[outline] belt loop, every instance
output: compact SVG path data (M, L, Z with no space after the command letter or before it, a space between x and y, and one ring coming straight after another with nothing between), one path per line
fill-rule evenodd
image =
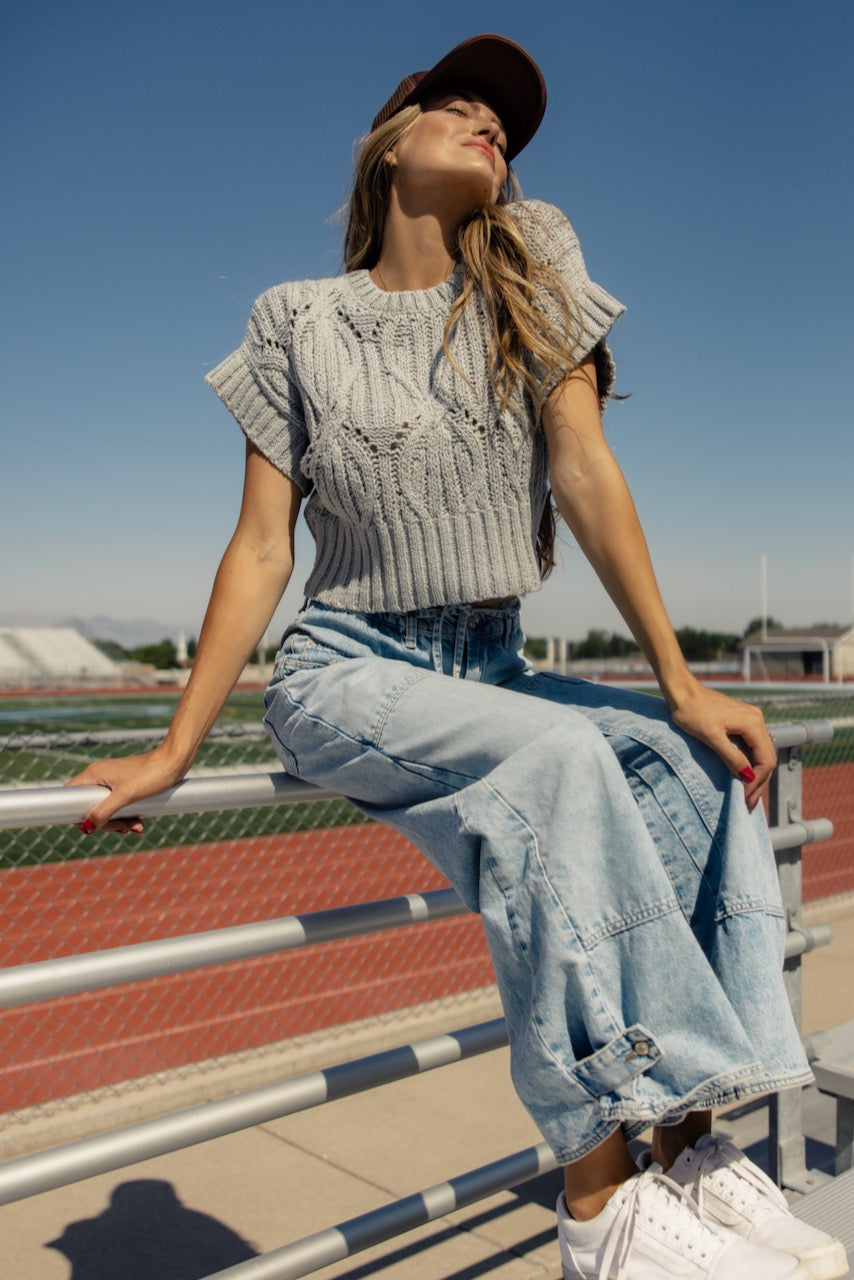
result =
M442 607L441 611L436 612L433 632L432 645L432 658L434 670L439 673L443 673L443 661L442 642L443 624L446 612L446 607Z
M468 628L472 610L467 605L459 608L454 637L454 649L452 674L454 678L460 677L467 653Z
M416 611L410 611L405 614L405 635L404 644L407 649L415 649L417 646L417 631L418 615Z

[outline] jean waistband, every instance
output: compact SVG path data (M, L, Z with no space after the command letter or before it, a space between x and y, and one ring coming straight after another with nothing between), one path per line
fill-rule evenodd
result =
M347 627L348 617L359 631L383 633L401 647L400 657L417 650L430 653L433 668L456 677L468 671L474 676L480 664L473 656L494 648L516 651L521 647L520 599L514 598L501 605L489 607L467 604L438 605L405 612L384 611L367 613L351 610L339 610L315 600L306 600L301 617L303 623L324 614L333 625ZM469 638L479 637L476 649L472 651Z
M318 609L332 613L352 614L366 619L370 624L397 629L403 634L414 623L421 622L430 625L437 621L449 622L464 618L470 621L470 625L484 627L500 634L507 619L515 623L520 618L521 602L517 596L500 605L490 606L464 603L430 606L409 611L381 611L364 613L354 610L341 610L315 599L306 599L302 607L303 611L307 609Z
M456 625L462 623L501 633L507 620L517 621L520 613L520 602L517 597L502 605L491 607L463 603L429 607L400 613L383 612L364 615L379 625L398 626L403 630L417 623L431 625L437 622Z

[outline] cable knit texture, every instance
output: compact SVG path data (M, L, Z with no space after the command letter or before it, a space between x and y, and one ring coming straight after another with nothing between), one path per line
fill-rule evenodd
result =
M522 392L502 410L490 382L483 311L470 304L452 334L451 349L461 372L456 371L443 353L442 336L449 311L463 284L461 267L446 282L422 291L384 292L361 270L337 278L281 284L264 293L254 304L243 344L206 377L256 448L308 495L305 516L316 543L316 559L304 593L330 606L367 612L397 611L525 594L541 585L534 545L548 490L548 466L543 431L533 431ZM578 312L577 359L595 351L603 404L613 385L613 361L603 339L624 307L588 278L576 235L562 212L547 203L525 200L511 204L533 253L560 271Z

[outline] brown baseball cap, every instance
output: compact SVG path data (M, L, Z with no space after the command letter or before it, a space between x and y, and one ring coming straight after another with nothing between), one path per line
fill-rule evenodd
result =
M500 117L508 138L507 160L512 160L533 137L544 115L547 97L545 81L539 66L521 46L506 37L487 33L471 37L455 47L430 70L412 73L404 78L373 120L372 131L404 107L444 90L451 92L467 90L478 94Z

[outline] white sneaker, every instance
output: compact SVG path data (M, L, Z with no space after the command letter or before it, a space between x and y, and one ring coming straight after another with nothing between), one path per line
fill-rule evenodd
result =
M667 1172L667 1177L682 1186L696 1204L704 1220L727 1228L747 1240L797 1257L807 1267L810 1280L835 1280L848 1274L846 1251L841 1242L793 1216L782 1193L771 1180L732 1143L710 1135L703 1135L693 1148L686 1148ZM661 1169L646 1156L647 1167L653 1172Z
M664 1174L650 1170L632 1177L617 1190L599 1215L589 1221L577 1221L569 1215L563 1194L557 1201L559 1238L564 1280L809 1280L809 1273L793 1256L770 1250L703 1222L692 1199Z

